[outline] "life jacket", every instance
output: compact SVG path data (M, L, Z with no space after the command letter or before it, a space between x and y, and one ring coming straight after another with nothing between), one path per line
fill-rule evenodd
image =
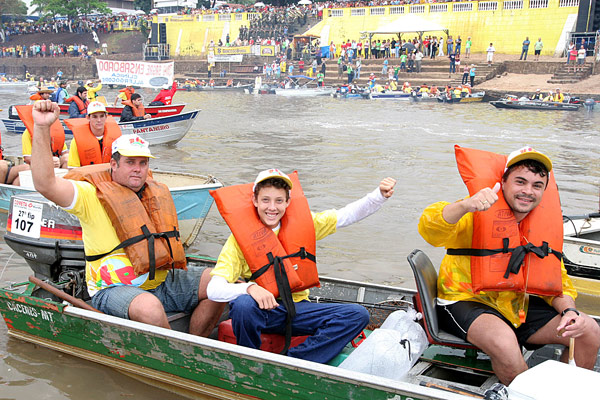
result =
M222 216L225 220L238 243L248 265L253 274L253 280L278 298L282 291L276 279L279 274L287 275L291 292L295 292L320 285L315 260L316 244L314 225L307 200L304 196L296 171L288 176L292 181L291 200L282 219L278 235L262 223L252 202L253 193L251 184L228 186L210 192Z
M121 131L116 121L111 116L107 116L102 143L102 149L97 138L91 131L88 118L81 118L65 119L65 124L72 130L74 138L76 142L81 165L84 166L88 165L105 163L109 162L112 154L112 144L117 138L121 136Z
M135 91L136 90L132 88L130 89L127 87L124 88L119 90L119 92L124 92L127 98L126 100L131 100L131 96Z
M80 114L85 115L87 112L87 107L90 101L86 99L85 103L79 96L75 95L74 95L65 100L64 99L65 103L69 103L73 101L77 104L78 110Z
M552 170L549 175L549 180L541 201L519 224L500 190L497 194L499 198L486 212L474 212L472 249L447 249L448 255L470 255L472 286L475 293L482 291L514 291L546 296L562 295L562 283L561 266L563 239L563 225L561 208L557 185ZM502 179L506 163L506 156L480 150L455 147L458 169L471 195L475 194L484 187L492 187Z
M558 102L563 102L564 100L564 95L561 93L555 93L553 100L553 101Z
M53 155L59 157L63 150L65 142L65 133L61 121L57 119L50 127L51 141L51 150ZM30 135L32 141L33 141L34 131L34 125L32 113L33 105L20 105L15 107L20 119L24 124Z
M139 107L134 105L131 100L125 100L127 101L122 101L122 104L126 106L130 106L132 108L133 114L136 117L143 117L145 114L145 109L142 103Z
M185 253L179 234L177 214L170 192L166 185L159 183L152 179L150 172L146 181L146 185L140 197L132 190L113 181L110 172L110 168L106 163L73 169L64 178L80 181L86 181L96 186L98 198L106 211L121 243L113 249L106 253L92 256L86 255L86 261L96 261L123 247L132 265L137 276L149 273L149 279L154 280L156 269L187 269Z
M304 195L296 172L289 175L293 183L290 195L291 201L280 221L280 229L278 235L262 223L252 202L253 191L252 184L238 185L221 188L210 192L221 214L230 228L252 272L251 279L277 297L281 297L281 301L286 310L285 344L281 354L286 354L291 342L292 321L296 314L295 306L291 293L316 286L320 286L316 264L316 241L314 225L307 200ZM293 258L294 265L289 261Z
M43 99L39 93L36 93L32 95L28 98L33 101L43 100Z

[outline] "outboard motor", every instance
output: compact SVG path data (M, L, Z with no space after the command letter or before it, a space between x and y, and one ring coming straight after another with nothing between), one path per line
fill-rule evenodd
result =
M89 296L85 283L85 258L79 220L36 192L29 194L13 195L11 202L7 219L5 241L17 254L23 257L38 279L44 280L56 287L75 297L87 300ZM54 296L42 289L38 289L40 297L61 301Z
M584 105L587 111L593 111L595 106L595 100L591 98L589 98L585 100Z

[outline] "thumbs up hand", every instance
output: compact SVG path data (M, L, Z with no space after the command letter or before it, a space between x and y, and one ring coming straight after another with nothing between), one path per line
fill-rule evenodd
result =
M468 212L485 211L491 207L498 199L497 193L501 190L501 185L498 181L493 188L484 188L471 197L465 200Z

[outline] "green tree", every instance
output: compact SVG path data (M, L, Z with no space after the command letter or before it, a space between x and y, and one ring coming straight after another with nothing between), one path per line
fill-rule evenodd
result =
M74 18L80 15L99 14L110 14L111 12L106 3L100 0L33 0L32 4L45 15L50 16L57 16L59 15Z
M150 13L149 12L152 8L152 0L135 0L134 3L134 8L142 10L146 13Z
M23 16L27 14L27 6L23 1L19 0L0 0L0 15L12 15Z

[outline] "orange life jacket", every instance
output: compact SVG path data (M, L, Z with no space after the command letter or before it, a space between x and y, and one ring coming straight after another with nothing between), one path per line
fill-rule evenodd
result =
M316 242L314 225L307 200L304 195L296 172L289 175L293 183L291 194L291 201L282 219L278 235L262 223L252 202L253 193L251 184L238 185L221 188L210 192L219 210L232 232L253 274L252 280L278 297L281 291L276 278L285 271L291 292L295 292L319 285L319 281L315 258ZM255 277L263 268L265 272Z
M51 126L50 130L51 138L51 148L53 155L59 157L63 150L65 141L65 133L61 121L57 119ZM34 130L34 125L32 113L33 105L20 105L15 107L20 118L29 132L30 136L33 142Z
M87 112L87 107L89 104L89 100L86 99L85 103L79 96L75 95L72 96L64 100L67 104L73 101L77 104L78 110L80 114L85 115Z
M127 87L124 88L119 90L119 92L124 92L127 98L126 100L131 100L131 96L135 91L135 89L133 88L130 89Z
M116 121L111 116L107 116L101 149L99 141L91 131L88 118L81 118L65 119L65 124L72 130L74 138L76 142L81 165L82 166L105 163L109 163L112 153L112 142L121 136L121 131Z
M145 109L142 103L139 107L134 105L131 100L125 100L127 101L122 101L123 106L129 106L132 108L133 114L136 117L143 117L145 114Z
M29 99L33 101L42 100L43 100L43 99L39 93L34 93L36 94L31 95Z
M562 295L561 265L563 240L563 225L561 208L557 185L552 170L549 175L549 180L541 201L521 222L517 223L515 216L503 196L502 191L497 192L499 199L486 212L475 212L473 216L474 220L472 244L471 249L448 249L448 255L471 255L471 268L472 286L475 293L482 291L515 291L548 296ZM456 158L459 171L471 195L486 187L493 187L496 183L501 181L507 160L506 156L480 150L455 147Z
M96 186L98 198L106 211L121 243L120 245L106 253L92 256L86 255L86 261L94 261L102 258L118 249L123 248L132 264L135 272L138 276L149 272L149 280L154 279L155 269L186 269L186 258L182 243L179 237L179 232L177 214L170 192L166 185L159 183L152 179L150 172L140 199L132 190L113 181L110 172L110 167L106 164L100 164L73 169L64 178L82 181L86 181Z

